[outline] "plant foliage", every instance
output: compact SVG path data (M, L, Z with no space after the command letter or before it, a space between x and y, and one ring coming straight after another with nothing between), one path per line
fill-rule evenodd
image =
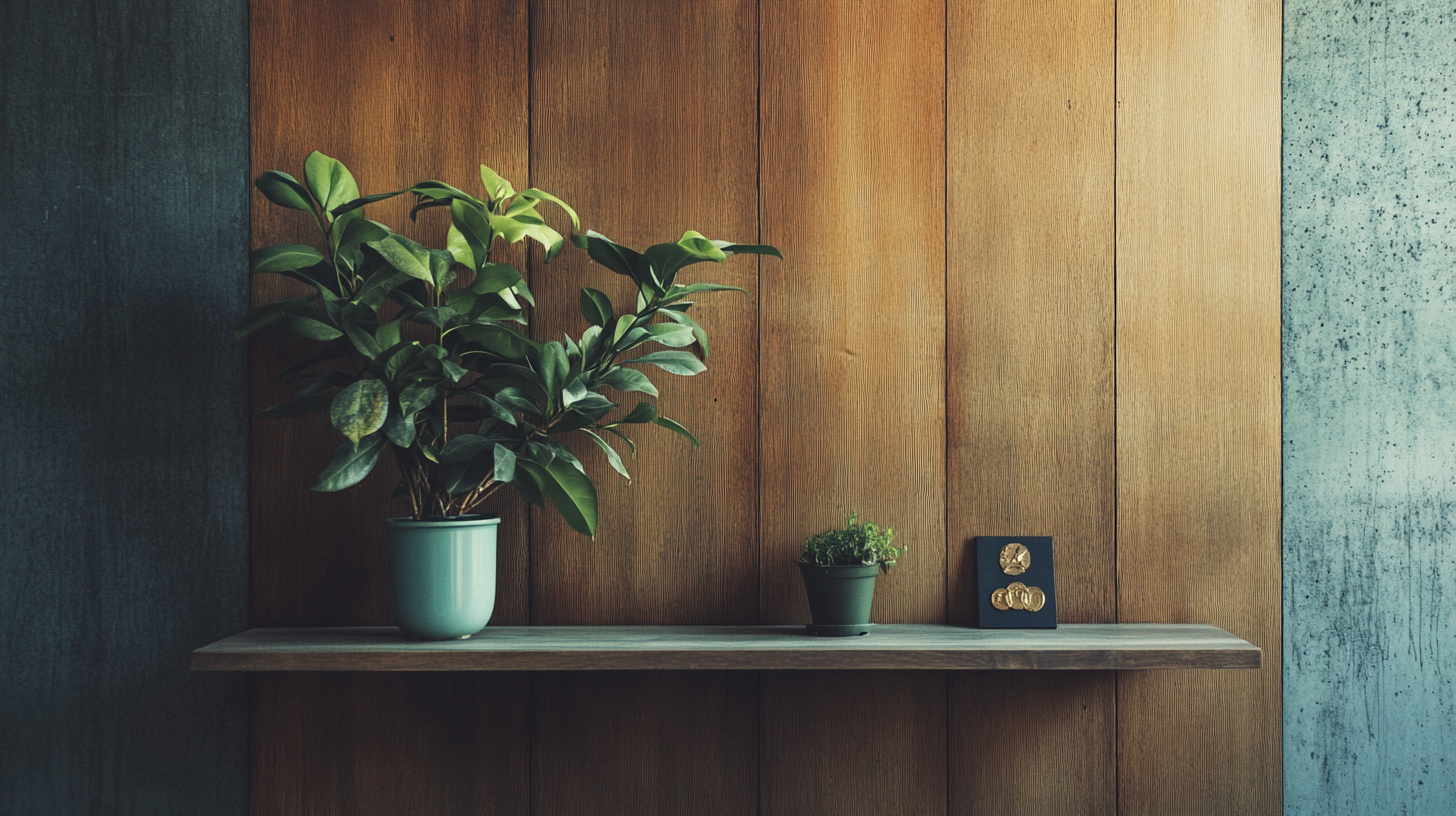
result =
M304 183L278 170L262 174L254 184L273 204L309 213L321 234L320 246L280 245L261 248L250 255L251 272L284 275L306 284L314 293L260 306L240 319L233 334L240 339L267 327L293 332L319 345L279 374L295 385L292 398L261 411L260 418L281 418L326 411L343 440L312 488L337 492L368 477L387 447L394 453L415 519L444 519L467 513L507 483L538 509L548 502L580 533L594 536L598 520L597 490L565 438L590 439L623 477L631 478L611 437L636 452L626 428L651 423L698 441L646 399L626 408L617 401L630 394L658 396L646 367L686 377L705 371L709 347L706 330L688 314L696 295L742 288L712 283L679 283L679 273L691 265L744 253L782 257L775 248L711 240L694 231L639 253L590 230L582 234L577 213L559 199L536 188L520 192L488 167L481 166L482 198L435 180L365 197L345 165L316 151L305 160ZM498 243L536 242L549 262L568 243L537 212L543 202L559 207L572 220L571 242L598 264L635 282L636 308L622 311L597 289L582 288L580 304L587 326L578 336L546 341L523 333L534 298L518 270L489 259ZM426 209L448 209L451 223L445 248L426 247L363 215L366 205L406 193L416 196L410 219ZM624 359L641 346L660 349Z
M904 545L897 547L892 544L895 534L893 528L883 528L872 522L859 522L857 513L850 516L844 529L831 529L806 539L801 559L803 563L821 566L842 566L878 564L886 572L907 549Z

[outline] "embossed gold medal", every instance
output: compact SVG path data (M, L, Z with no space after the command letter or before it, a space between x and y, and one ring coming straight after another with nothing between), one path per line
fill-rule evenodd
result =
M1013 542L1006 545L1001 551L999 557L999 563L1005 574L1015 576L1024 573L1030 566L1031 559L1029 550L1020 543Z

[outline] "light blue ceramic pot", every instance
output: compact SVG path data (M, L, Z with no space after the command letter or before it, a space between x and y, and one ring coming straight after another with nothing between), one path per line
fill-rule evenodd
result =
M407 635L428 640L465 639L484 628L492 615L495 597L498 517L473 516L449 521L419 521L409 518L387 519L391 599L396 622Z

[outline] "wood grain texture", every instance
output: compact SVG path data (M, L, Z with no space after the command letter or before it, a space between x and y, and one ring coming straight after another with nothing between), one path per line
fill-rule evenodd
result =
M388 191L425 178L439 178L473 190L481 162L520 183L527 177L527 23L525 2L256 2L252 3L252 171L283 169L299 177L305 154L317 148L349 165L364 192ZM525 678L354 678L334 675L299 684L263 679L253 716L253 805L284 813L359 813L522 812L528 803ZM383 518L408 510L388 499L396 479L391 462L360 486L332 495L306 489L339 441L323 415L305 419L254 424L251 445L251 619L261 625L389 623ZM503 495L488 510L502 513L495 624L527 622L526 519L514 497ZM287 395L271 377L309 343L269 333L253 341L251 367L254 411ZM252 200L252 243L311 242L306 216L270 205L256 191ZM416 226L407 220L408 196L371 206L368 215L423 241L442 246L448 218L438 211L425 212ZM289 280L260 275L252 291L255 305L293 294ZM519 249L498 258L525 268Z
M881 623L945 621L944 3L770 2L761 5L760 207L763 241L783 250L785 263L762 265L760 621L773 623L808 622L809 612L794 562L806 536L843 523L851 511L895 528L909 555L878 585L871 620ZM765 675L762 688L761 813L943 813L946 800L943 674L882 673Z
M1071 624L1052 630L983 630L941 625L901 624L876 627L869 636L842 638L809 637L801 626L646 626L492 627L468 640L424 642L404 637L396 627L343 627L308 629L253 629L194 651L193 670L294 671L300 670L397 671L461 670L466 671L700 669L979 669L1258 668L1260 650L1216 627L1196 624Z
M762 5L761 175L763 240L784 251L782 265L764 264L762 309L762 520L761 621L775 623L809 622L808 608L798 573L792 567L807 536L843 523L852 511L893 528L910 553L877 587L872 621L881 622L936 622L945 620L944 229L944 6L937 2L772 2Z
M766 672L762 674L761 740L762 769L759 813L765 816L827 814L940 814L946 809L946 675L941 672Z
M659 672L548 672L534 675L532 814L752 814L757 806L758 674L750 672L695 672L690 675Z
M583 214L584 226L640 250L695 229L713 238L756 243L756 8L752 3L544 2L532 4L532 184L560 195ZM620 479L591 442L576 449L598 484L602 517L595 542L570 530L555 511L534 513L532 532L532 623L751 623L757 619L757 262L750 256L686 269L681 282L711 281L738 285L754 293L751 300L734 292L701 296L691 312L711 335L707 372L686 379L648 368L660 392L659 409L697 434L701 449L661 427L638 426L629 432L639 445L635 460L622 453L634 481ZM621 313L634 307L635 286L574 250L532 271L539 304L533 329L538 338L578 335L588 326L580 312L579 289L587 285L608 293ZM643 394L608 392L629 409Z
M333 674L264 674L253 680L253 792L251 813L257 816L386 816L452 814L519 814L528 812L528 678L524 675L472 673L398 675L355 673Z
M430 177L475 190L481 162L521 183L527 172L527 65L524 56L528 41L525 3L254 0L251 19L252 175L278 168L301 178L303 158L315 148L346 163L366 194L394 189ZM330 495L307 489L340 440L323 414L299 419L253 423L251 441L251 617L259 625L333 625L389 622L383 518L408 513L407 507L389 499L398 477L388 456L364 484ZM502 514L495 623L526 623L527 575L525 516L514 497L503 494L485 511ZM254 337L251 365L253 411L288 397L288 388L272 376L315 343L271 330ZM252 239L255 247L278 243L316 243L316 230L305 214L271 205L255 189L252 193ZM442 247L449 217L436 210L421 215L418 225L408 222L409 195L370 206L368 215L416 238ZM276 275L254 278L254 305L301 293L302 285ZM516 248L498 257L524 268L524 256Z
M1049 535L1055 537L1061 621L1102 622L1115 620L1114 207L1114 2L1087 2L951 2L947 22L947 438L949 621L968 624L976 621L975 535ZM950 813L1115 813L1115 676L1110 673L1074 677L1020 674L955 676L950 679Z
M539 2L531 4L532 184L562 196L583 214L584 224L634 248L676 239L688 228L719 239L757 242L756 171L757 13L753 3ZM625 459L634 481L621 480L593 445L576 448L600 489L601 522L594 542L571 531L554 511L532 513L532 622L538 624L749 623L757 620L757 262L751 257L687 269L683 282L706 280L743 286L753 299L730 293L700 297L692 312L712 337L707 372L683 379L652 369L660 410L697 434L701 449L658 426L637 427L637 457ZM644 673L626 677L541 675L533 687L533 808L536 813L741 813L753 810L757 785L757 680L754 676ZM533 266L532 281L539 298L533 329L539 339L579 333L587 326L578 307L582 285L606 291L621 312L631 310L636 293L629 282L571 250L553 264ZM612 392L628 409L644 395Z
M1281 5L1275 0L1217 3L1120 2L1118 6L1118 561L1120 621L1209 621L1265 649L1264 669L1241 675L1194 673L1123 675L1119 682L1119 796L1122 813L1277 813L1281 811L1280 552L1280 96Z
M1111 672L953 672L949 674L949 814L1108 814L1116 812L1115 674Z

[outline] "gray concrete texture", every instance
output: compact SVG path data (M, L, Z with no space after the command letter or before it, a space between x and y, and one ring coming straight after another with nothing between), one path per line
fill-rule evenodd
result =
M0 10L0 229L0 540L0 814L219 815L247 813L246 684L239 676L189 674L189 650L245 628L247 571L247 351L230 337L230 324L246 307L248 145L247 3L242 0L4 0Z
M1283 218L1285 805L1288 814L1456 814L1456 303L1456 10L1451 2L1346 2L1290 0L1285 4Z

